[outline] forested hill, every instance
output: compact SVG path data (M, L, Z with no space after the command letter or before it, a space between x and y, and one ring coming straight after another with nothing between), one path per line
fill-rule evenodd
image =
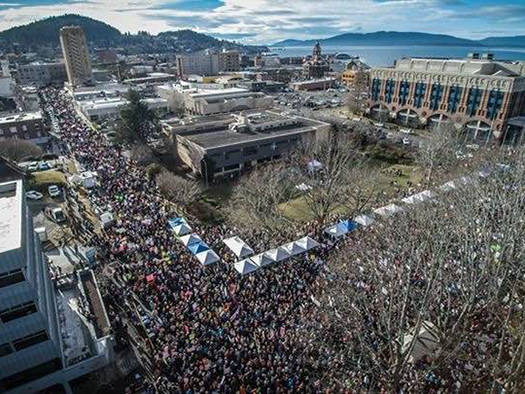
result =
M34 47L43 45L47 46L52 45L59 45L59 32L62 27L72 25L81 26L84 30L87 40L99 44L108 44L119 39L121 35L120 31L113 27L103 22L90 18L78 15L70 14L60 16L51 17L30 23L26 25L14 27L10 29L0 32L0 45L7 46L17 44L23 47Z

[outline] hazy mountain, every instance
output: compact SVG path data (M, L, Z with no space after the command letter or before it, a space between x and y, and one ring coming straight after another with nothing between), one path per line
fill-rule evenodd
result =
M489 37L478 41L482 44L488 46L514 47L525 47L525 36L509 36L505 37Z
M448 35L426 33L410 32L391 32L382 31L371 33L347 33L324 39L319 39L319 42L324 45L345 45L364 46L368 45L383 46L391 46L395 45L406 46L424 45L449 46L504 46L525 47L525 36L507 37L494 37L478 40L463 39ZM285 46L309 46L314 44L318 40L301 40L289 39L270 45L274 47Z

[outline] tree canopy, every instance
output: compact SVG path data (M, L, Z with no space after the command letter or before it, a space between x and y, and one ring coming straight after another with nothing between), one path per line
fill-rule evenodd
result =
M157 119L156 114L151 110L147 106L141 99L141 94L134 90L130 90L128 96L129 102L122 108L116 130L119 140L130 143L137 142L145 144L151 134L156 129Z

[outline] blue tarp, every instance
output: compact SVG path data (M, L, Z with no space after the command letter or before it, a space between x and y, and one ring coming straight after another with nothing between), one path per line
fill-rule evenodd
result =
M184 218L180 217L178 218L170 219L168 222L168 223L172 230L177 226L181 224L187 224L186 220Z
M197 254L204 251L209 250L209 249L208 245L203 242L198 242L188 246L188 248L192 253L196 255Z
M355 222L350 220L345 220L340 223L348 230L348 232L354 231L357 227L359 225Z

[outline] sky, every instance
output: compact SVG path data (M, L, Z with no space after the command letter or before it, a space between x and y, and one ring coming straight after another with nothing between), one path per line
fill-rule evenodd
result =
M525 35L525 0L491 0L0 0L0 30L23 24L50 16L72 13L88 16L105 22L124 32L148 31L153 34L166 30L190 29L217 37L247 43L269 44L288 38L302 39L323 38L347 32L400 31L415 31L448 34L466 38L483 38L489 36Z

